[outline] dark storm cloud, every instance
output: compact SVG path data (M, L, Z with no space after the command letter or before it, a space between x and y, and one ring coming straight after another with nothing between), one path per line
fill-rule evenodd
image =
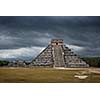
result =
M15 16L1 16L0 19L0 50L7 49L15 49L31 47L43 47L47 46L51 39L54 38L60 38L64 39L65 43L66 44L75 46L80 47L85 49L82 50L77 52L81 55L84 56L100 56L99 50L100 46L100 17L95 17L97 16L92 17L84 16L83 17L77 16L69 17L71 16L40 16L42 17L37 16L31 17L33 16L19 16L21 17Z

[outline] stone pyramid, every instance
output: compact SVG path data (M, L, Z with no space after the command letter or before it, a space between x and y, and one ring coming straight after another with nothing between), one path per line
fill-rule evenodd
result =
M73 53L69 48L65 46L62 39L52 39L51 42L52 43L48 45L47 48L46 48L32 61L31 65L37 66L41 66L54 67L89 67L89 65L81 59L80 58L80 57Z

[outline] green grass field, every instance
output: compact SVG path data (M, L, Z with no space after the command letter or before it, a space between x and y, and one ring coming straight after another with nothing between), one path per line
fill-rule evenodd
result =
M100 82L100 75L98 72L98 74L96 73L88 72L88 68L75 68L66 70L62 69L45 68L44 68L0 68L0 82L3 83L92 83L90 82L95 83ZM85 72L86 75L88 75L88 78L84 79L84 80L76 78L73 76L77 73L81 73L79 72Z

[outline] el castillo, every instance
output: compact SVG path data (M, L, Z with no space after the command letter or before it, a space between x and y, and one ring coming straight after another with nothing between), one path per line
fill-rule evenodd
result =
M14 61L10 62L6 65L2 66L0 69L0 82L14 83L18 82L19 83L55 83L79 83L96 82L100 82L100 69L89 65L84 59L80 58L80 56L76 54L64 44L64 40L62 39L52 39L51 41L45 49L39 54L30 62L20 61Z

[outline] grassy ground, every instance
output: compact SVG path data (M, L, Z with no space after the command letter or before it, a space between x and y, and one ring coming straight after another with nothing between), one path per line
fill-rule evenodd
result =
M3 83L49 83L47 82L52 83L52 82L55 83L80 83L80 82L82 83L86 82L84 83L89 83L100 82L100 74L98 73L99 74L95 73L90 73L88 72L88 68L78 68L65 70L63 69L44 68L11 68L13 69L7 68L0 68L0 82ZM73 76L77 73L79 73L80 72L86 72L86 73L88 76L89 77L83 80L76 78Z

